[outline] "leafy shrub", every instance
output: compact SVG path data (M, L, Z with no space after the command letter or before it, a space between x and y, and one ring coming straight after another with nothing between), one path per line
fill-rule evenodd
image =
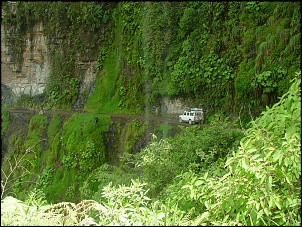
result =
M242 138L243 134L240 129L234 129L228 128L218 125L214 125L211 127L201 126L185 127L187 128L180 127L182 131L176 135L170 140L173 152L173 161L178 165L180 169L184 171L188 170L188 167L194 163L200 165L201 168L206 168L220 158L227 156L233 148L237 147L239 140Z
M240 142L239 148L225 163L225 167L229 170L223 177L209 176L208 171L203 175L189 172L179 175L176 179L174 184L170 188L171 195L175 202L180 201L189 201L188 205L183 204L183 209L188 209L193 206L198 209L193 220L195 224L210 225L300 225L301 221L301 206L300 202L301 198L301 155L300 151L301 143L301 123L300 114L301 108L300 73L297 73L297 77L292 81L292 84L288 92L282 96L281 100L271 108L262 113L262 116L252 122L252 126L245 132L245 136Z
M173 178L182 171L184 172L191 169L197 172L204 171L209 168L209 169L213 170L213 173L222 171L216 163L217 159L221 165L222 160L226 160L226 156L231 153L232 148L236 147L243 135L242 131L235 129L230 129L220 126L210 127L192 126L187 128L181 127L181 132L172 138L163 139L158 142L156 136L153 134L153 141L144 149L140 152L128 158L128 162L134 164L137 171L141 173L141 176L144 182L148 182L150 186L148 195L151 197L157 197L163 188L170 184Z
M150 186L148 195L153 197L158 195L157 194L161 191L165 185L169 184L174 177L178 168L175 162L173 162L171 153L172 149L171 145L169 144L167 140L160 140L159 142L155 141L151 142L148 146L139 153L134 156L135 167L141 174L142 178L144 182L148 182Z
M47 225L52 226L66 226L73 225L88 226L92 225L96 226L119 225L133 225L137 226L150 225L154 226L165 225L187 225L189 222L181 211L179 211L177 205L173 206L170 204L166 205L158 201L152 202L146 195L147 191L146 184L133 180L129 186L121 185L117 187L110 184L104 187L102 199L101 203L91 200L83 200L77 204L69 202L62 202L49 205L44 199L44 195L39 190L35 190L29 194L25 202L21 201L9 196L1 201L1 225L32 225L43 226Z
M100 225L112 225L141 226L145 225L149 226L174 225L183 225L186 223L183 219L184 214L178 210L177 206L178 205L174 206L170 204L166 205L158 201L151 202L151 199L147 195L148 189L146 189L146 183L142 183L139 181L130 180L133 181L129 187L122 185L115 187L110 184L103 189L104 204L108 212L100 218Z
M114 166L108 165L110 164L105 163L98 168L93 171L87 178L87 180L85 180L80 188L81 196L82 199L93 199L96 201L100 201L102 197L103 188L109 184L110 182L112 186L116 186L121 185L130 186L131 182L131 179L135 179L138 177L134 173L128 172L123 171L121 168Z

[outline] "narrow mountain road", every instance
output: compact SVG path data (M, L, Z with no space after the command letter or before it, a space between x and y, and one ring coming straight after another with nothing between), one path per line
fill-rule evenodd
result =
M189 126L189 124L187 123L180 123L178 120L178 115L175 114L173 115L154 116L148 115L142 115L122 114L95 114L101 116L105 116L109 115L111 118L113 122L129 122L135 119L137 119L142 122L146 121L150 121L154 122L158 124L167 124L177 126L175 125ZM48 115L52 115L57 114L61 116L63 116L67 118L71 116L72 114L77 113L84 114L88 114L91 112L81 111L75 111L55 110L47 110L49 111L44 111L43 114ZM9 111L10 113L14 113L25 114L34 115L39 113L39 111L30 110L26 109L3 108L3 110Z

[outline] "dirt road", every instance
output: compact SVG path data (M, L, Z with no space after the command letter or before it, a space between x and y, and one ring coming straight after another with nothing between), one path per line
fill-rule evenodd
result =
M147 121L151 121L158 124L168 124L176 126L177 125L189 126L189 124L187 123L179 123L178 119L178 115L169 115L159 116L143 115L121 114L95 114L101 116L109 115L111 118L113 122L128 122L137 119L142 122ZM44 111L43 114L48 115L52 115L57 114L61 116L68 117L75 113L85 114L89 114L91 112L81 111L77 112L73 111L55 110L50 110L48 111ZM3 110L7 110L11 113L16 113L34 115L39 113L39 111L30 110L26 109L21 109L3 108Z

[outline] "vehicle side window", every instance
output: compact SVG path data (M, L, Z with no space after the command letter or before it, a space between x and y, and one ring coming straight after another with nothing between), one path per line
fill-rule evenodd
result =
M193 114L191 111L190 116L194 116L194 112Z

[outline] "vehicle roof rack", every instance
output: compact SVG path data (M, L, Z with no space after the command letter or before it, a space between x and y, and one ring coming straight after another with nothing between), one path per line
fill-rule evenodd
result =
M190 110L194 111L201 110L203 109L201 108L190 108Z

